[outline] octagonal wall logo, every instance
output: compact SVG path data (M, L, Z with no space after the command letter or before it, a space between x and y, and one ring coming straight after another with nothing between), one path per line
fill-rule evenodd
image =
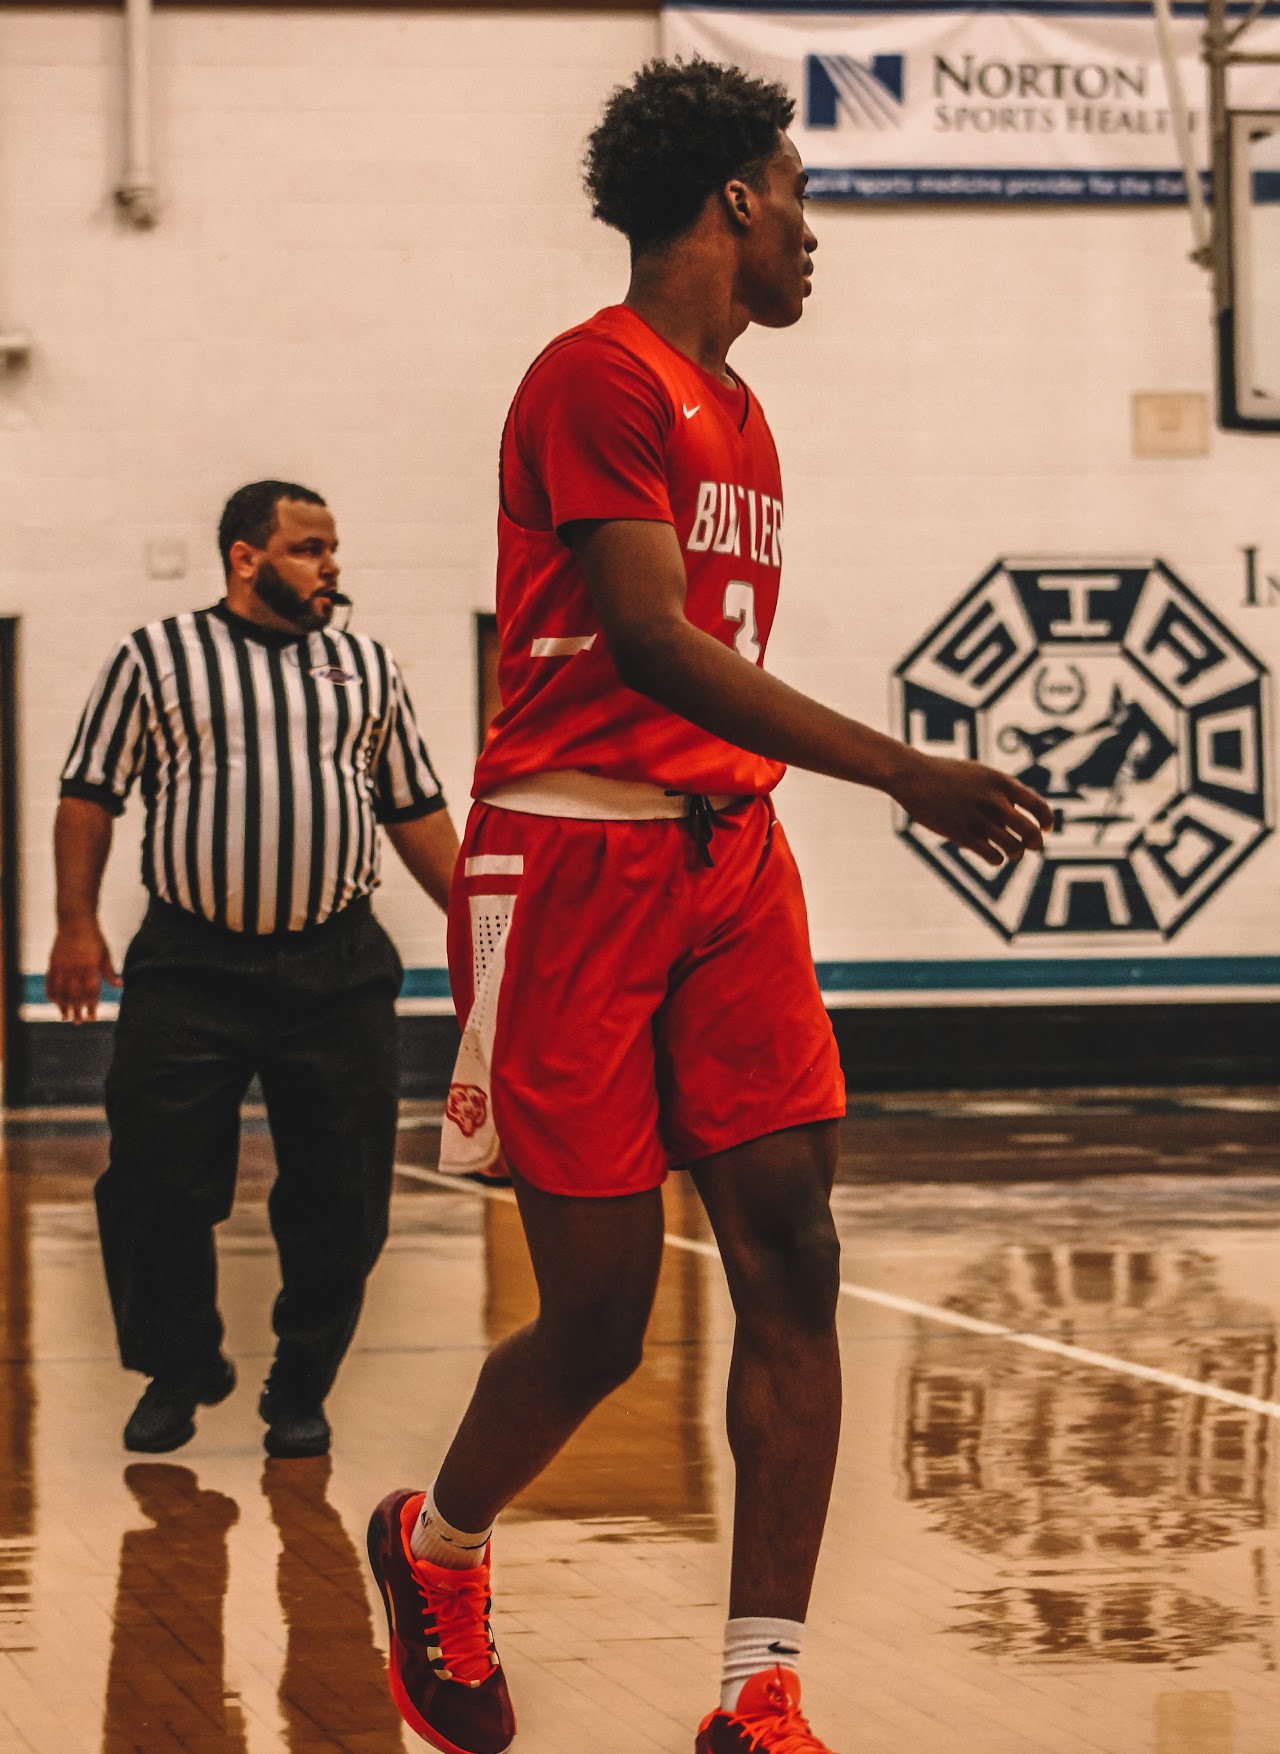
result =
M998 870L909 820L898 831L1009 942L1092 936L1172 938L1271 833L1266 668L1161 560L998 560L898 667L900 731L906 743L935 755L978 759L1016 776L1046 796L1055 813L1044 854Z

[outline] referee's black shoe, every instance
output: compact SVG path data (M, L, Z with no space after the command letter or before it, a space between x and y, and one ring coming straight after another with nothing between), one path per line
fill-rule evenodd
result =
M267 1424L263 1448L273 1458L300 1458L320 1456L330 1452L331 1430L322 1405L289 1396L268 1382L259 1399L259 1415Z
M133 1452L164 1453L182 1447L195 1433L195 1412L198 1405L213 1406L226 1399L235 1387L236 1375L233 1365L220 1355L215 1362L201 1370L180 1375L159 1375L149 1382L124 1428L123 1440L126 1448Z

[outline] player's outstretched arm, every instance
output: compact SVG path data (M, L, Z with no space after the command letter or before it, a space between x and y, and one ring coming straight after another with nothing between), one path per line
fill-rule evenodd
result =
M704 729L750 752L886 792L914 819L996 866L1042 848L1042 833L1053 821L1048 804L1025 785L980 763L931 757L829 709L750 663L685 619L685 566L674 530L669 524L634 520L572 523L561 532L581 566L623 682Z

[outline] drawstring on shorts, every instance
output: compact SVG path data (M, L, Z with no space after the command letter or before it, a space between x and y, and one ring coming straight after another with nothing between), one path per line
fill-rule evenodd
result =
M686 794L687 806L684 820L693 842L699 861L708 869L715 865L710 849L718 815L708 796L703 794ZM679 796L678 791L667 791L666 796Z

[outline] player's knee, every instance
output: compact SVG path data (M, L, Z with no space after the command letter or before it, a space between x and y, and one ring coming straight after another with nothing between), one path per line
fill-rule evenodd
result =
M792 1274L799 1298L799 1311L808 1326L825 1329L834 1323L840 1284L840 1242L828 1214L823 1219L807 1227L796 1248L797 1260Z
M564 1388L569 1399L578 1404L593 1405L624 1384L636 1372L643 1354L645 1322L628 1312L597 1312L567 1330L562 1329L556 1349Z
M749 1300L766 1323L782 1323L808 1331L822 1331L833 1325L839 1295L840 1275L840 1243L829 1212L799 1218L769 1239L768 1245L760 1251L755 1264L753 1294Z

